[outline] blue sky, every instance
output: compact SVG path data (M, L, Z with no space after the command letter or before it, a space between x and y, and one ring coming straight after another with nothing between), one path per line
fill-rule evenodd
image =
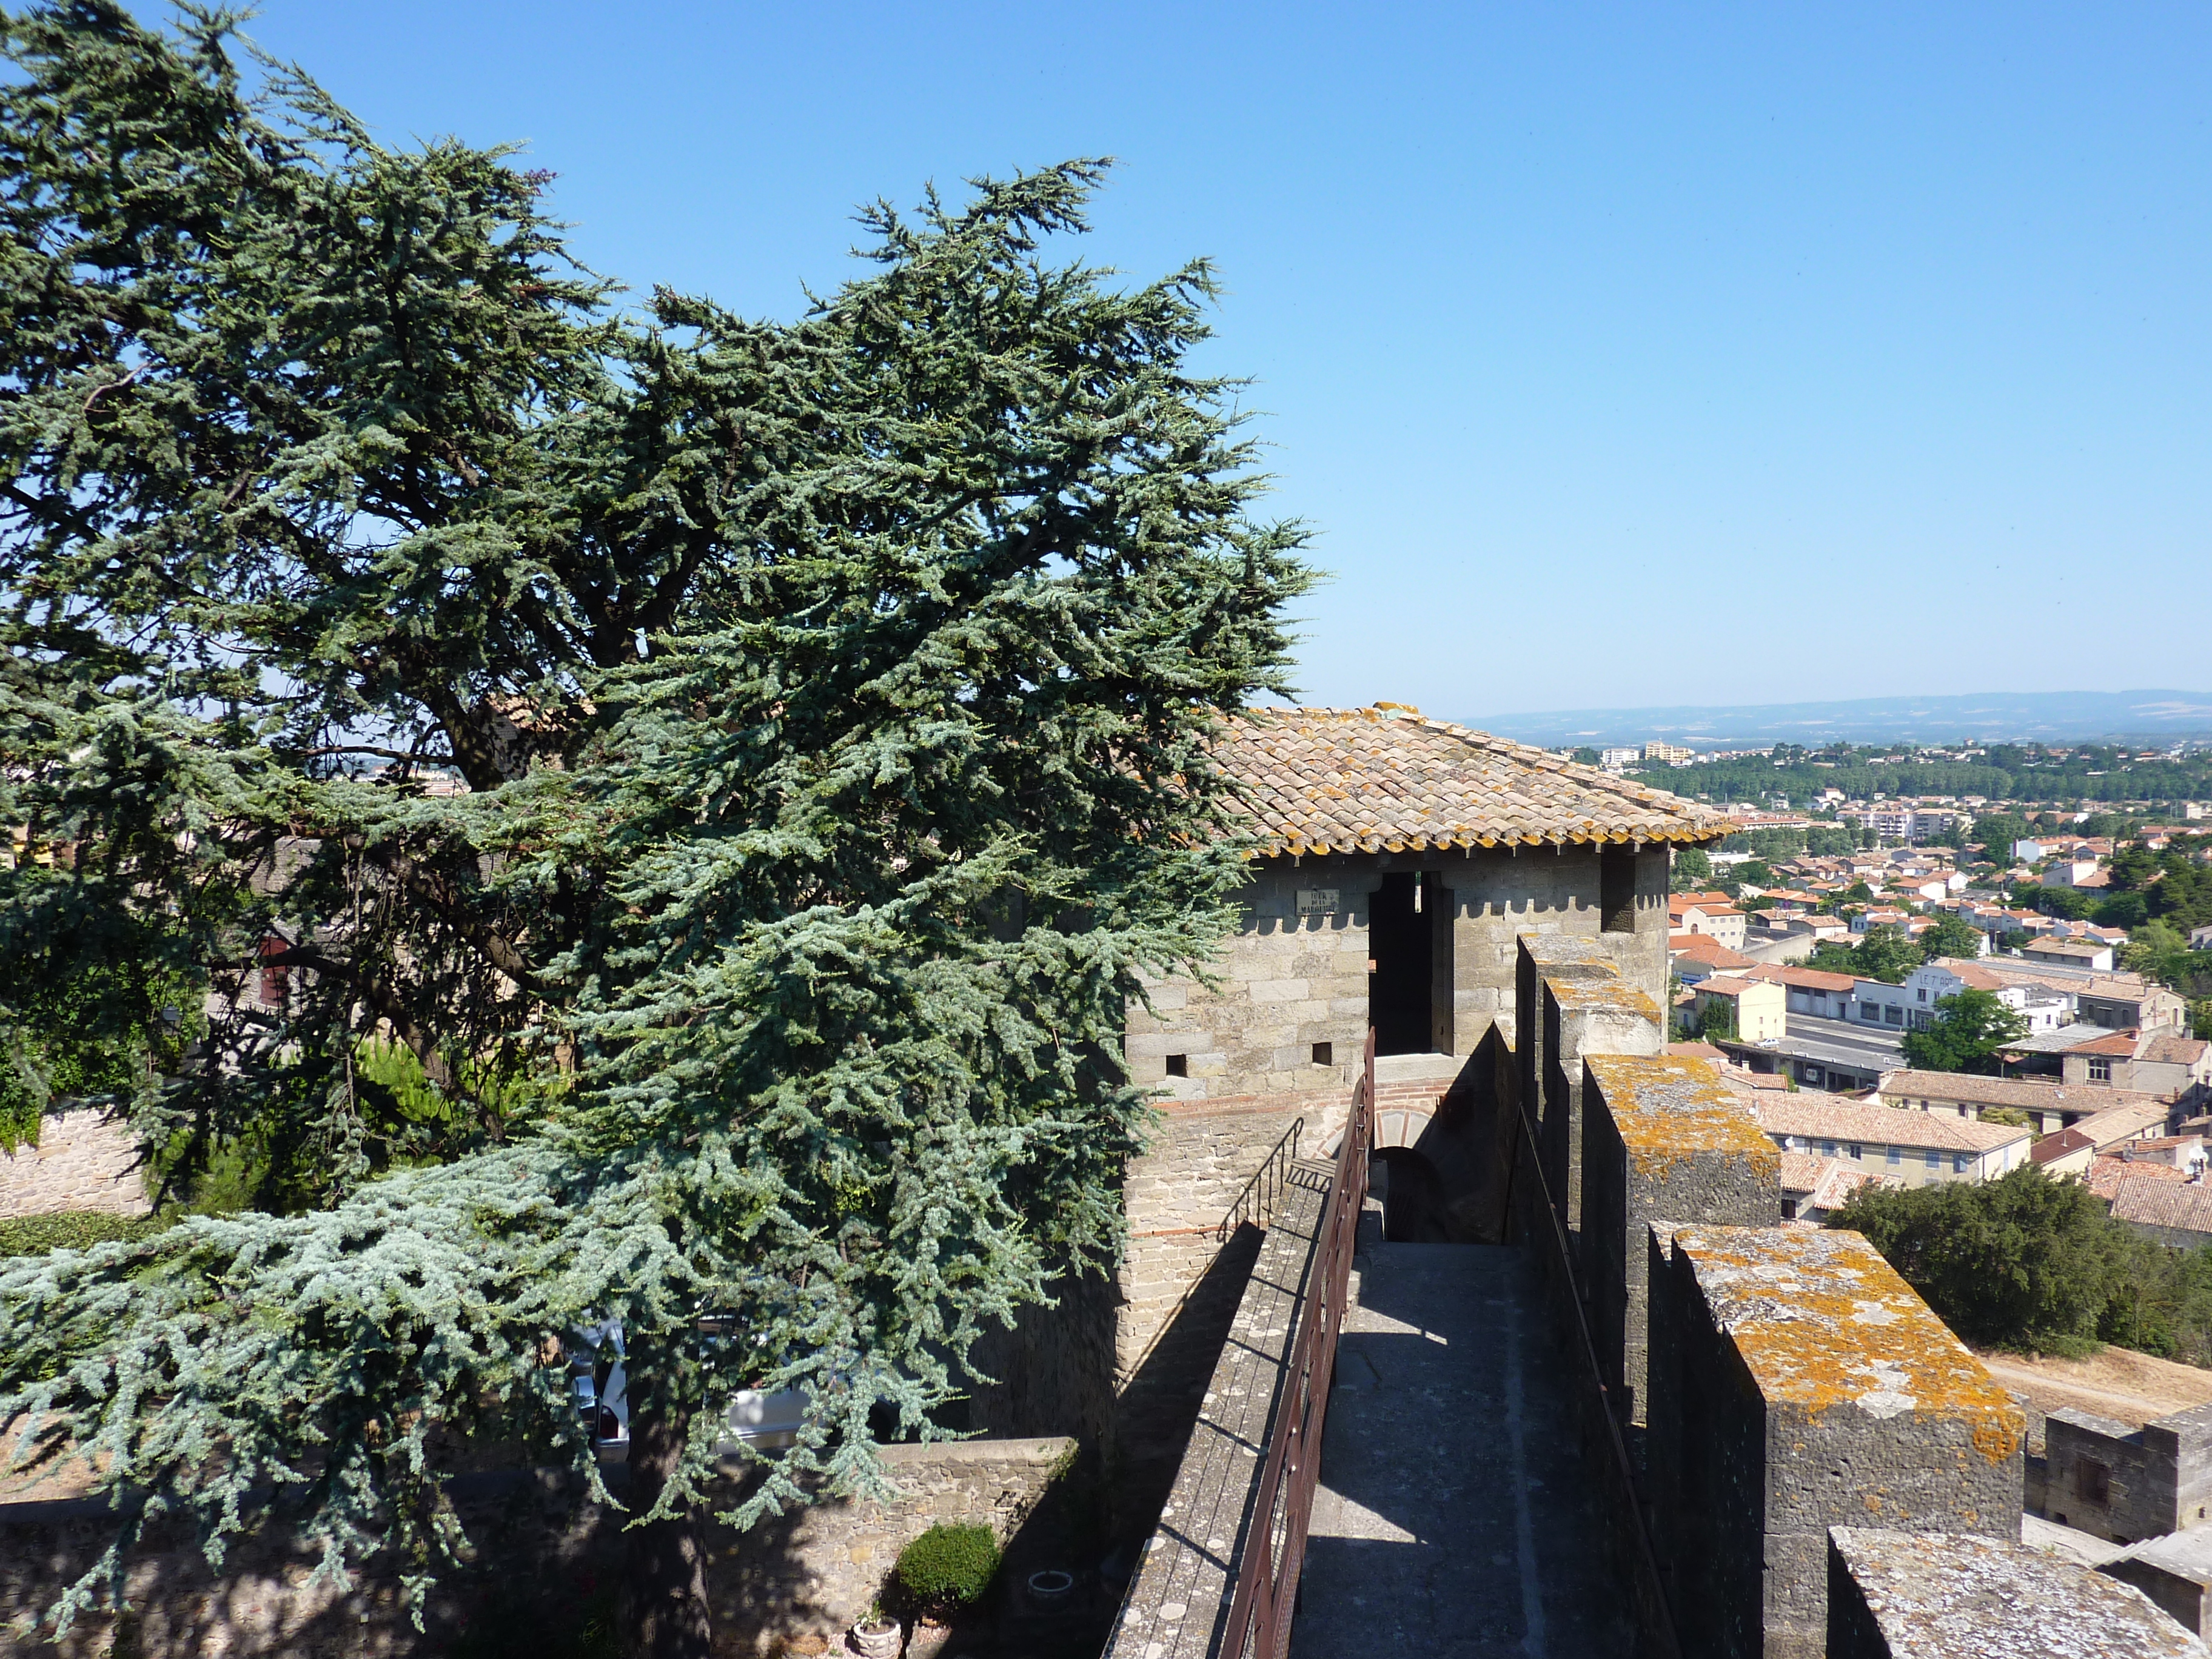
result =
M749 313L787 316L845 272L853 203L1083 154L1120 158L1083 255L1143 277L1206 254L1228 286L1204 368L1249 376L1283 514L1309 520L1333 582L1306 604L1301 688L1312 702L1407 702L1454 718L1540 708L2212 684L2212 9L2183 7L1456 7L570 4L550 0L267 0L248 32L318 76L389 143L440 135L527 143L589 264L631 283L697 289Z

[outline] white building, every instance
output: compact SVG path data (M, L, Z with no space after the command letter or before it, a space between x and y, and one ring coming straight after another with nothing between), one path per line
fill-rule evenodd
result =
M1987 991L2027 1020L2031 1034L2063 1029L2075 1019L2077 999L2070 993L2027 983L2009 983L1981 969L1961 962L1929 963L1912 970L1900 988L1884 988L1903 994L1895 1000L1907 1012L1902 1022L1920 1028L1928 1024L1936 1003L1969 988Z

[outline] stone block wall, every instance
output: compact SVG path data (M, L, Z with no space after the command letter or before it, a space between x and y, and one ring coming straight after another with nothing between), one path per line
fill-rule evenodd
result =
M1724 1659L1820 1659L1827 1628L1828 1528L1877 1521L1889 1527L2016 1539L2021 1501L2025 1415L1911 1289L1858 1234L1806 1229L1703 1226L1653 1237L1649 1457L1655 1540L1672 1576L1684 1650Z
M2045 1420L2046 1468L2045 1507L2054 1521L2124 1544L2212 1523L2212 1406L2204 1406L2159 1418L2136 1431L2119 1422L2069 1407L2051 1412Z
M0 1219L79 1210L142 1216L150 1208L137 1168L137 1150L127 1125L94 1109L81 1109L45 1119L37 1146L19 1146L12 1153L0 1153Z
M185 1529L159 1532L126 1562L126 1592L133 1606L126 1633L109 1613L85 1618L59 1645L34 1644L25 1628L97 1555L112 1533L112 1521L94 1504L0 1505L0 1650L94 1659L127 1651L141 1658L432 1659L483 1620L532 1621L551 1651L567 1650L595 1600L611 1591L628 1543L617 1513L579 1503L561 1478L542 1472L456 1481L454 1507L477 1553L471 1569L443 1578L426 1607L426 1632L417 1632L400 1598L398 1563L373 1558L347 1590L313 1579L317 1549L286 1531L233 1547L220 1574L211 1571ZM1072 1449L1064 1438L884 1447L881 1456L896 1494L887 1500L831 1499L738 1533L714 1525L706 1529L708 1588L719 1626L717 1653L762 1655L796 1650L823 1652L881 1592L901 1548L937 1522L988 1523L1006 1544L1037 1509ZM742 1496L735 1482L709 1498L724 1506ZM510 1630L502 1650L520 1650L523 1632Z
M1133 1079L1185 1100L1348 1091L1358 1072L1369 1017L1370 904L1380 877L1372 868L1325 870L1311 860L1302 868L1283 860L1258 862L1242 896L1243 926L1224 942L1213 969L1220 982L1212 988L1180 975L1148 986L1152 1009L1133 1000L1128 1010L1125 1051ZM1330 1045L1329 1063L1314 1061L1316 1043ZM1170 1061L1177 1055L1185 1075L1172 1075Z
M1287 1360L1318 1259L1317 1241L1329 1180L1310 1176L1297 1184L1265 1239L1204 1392L1202 1406L1158 1521L1139 1554L1138 1570L1121 1603L1106 1651L1145 1659L1208 1659L1221 1650L1230 1592L1243 1552L1251 1543L1253 1504L1273 1411L1288 1375Z
M2144 1540L2098 1567L2099 1572L2142 1590L2160 1609L2201 1638L2212 1632L2212 1533L2200 1531Z
M1659 1004L1639 988L1621 979L1546 975L1542 979L1541 1146L1547 1187L1577 1252L1577 1272L1584 1273L1578 1240L1582 1208L1584 1058L1599 1054L1654 1055L1665 1043L1665 1024Z
M1515 1028L1518 940L1522 934L1590 940L1626 980L1657 1002L1667 986L1668 849L1656 846L1636 854L1633 929L1604 932L1601 910L1601 853L1594 845L1257 858L1240 900L1243 919L1217 959L1218 988L1178 977L1152 987L1152 1009L1131 1004L1125 1049L1134 1077L1189 1100L1350 1090L1368 1022L1370 902L1386 874L1430 872L1439 883L1441 920L1434 981L1437 1051L1468 1057L1496 1019ZM1330 1064L1315 1065L1312 1046L1330 1043ZM1167 1061L1179 1054L1186 1076L1171 1076Z
M1592 1331L1600 1366L1623 1421L1645 1421L1648 1364L1649 1239L1655 1225L1702 1223L1773 1227L1780 1223L1779 1152L1746 1105L1705 1060L1589 1054L1584 1058L1585 1144L1582 1223Z
M1829 1535L1826 1659L2202 1659L2206 1650L2197 1638L2135 1589L2079 1565L2009 1540L1837 1526Z
M1340 1131L1349 1111L1349 1084L1335 1094L1253 1100L1166 1103L1156 1139L1146 1154L1129 1164L1123 1188L1130 1238L1120 1279L1115 1373L1117 1387L1125 1384L1189 1288L1204 1274L1221 1245L1217 1230L1228 1210L1285 1133L1303 1117L1299 1147L1306 1157L1317 1157Z

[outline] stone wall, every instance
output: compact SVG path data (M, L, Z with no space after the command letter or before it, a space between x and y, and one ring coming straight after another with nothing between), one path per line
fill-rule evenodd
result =
M1727 1659L1820 1659L1827 1632L1828 1528L1875 1521L1895 1528L2018 1538L2025 1415L1917 1296L1858 1234L1788 1228L1689 1227L1652 1240L1650 1475L1656 1539L1670 1574L1684 1651Z
M2071 1408L2052 1411L2045 1419L2046 1476L2045 1506L2055 1522L2124 1544L2205 1525L2212 1505L2212 1405L2172 1413L2134 1431L2119 1422Z
M1585 846L1341 854L1257 859L1240 899L1244 921L1222 947L1217 989L1178 978L1152 988L1152 1010L1132 1004L1125 1042L1133 1076L1188 1099L1348 1091L1355 1077L1369 1015L1370 902L1387 874L1433 872L1446 921L1436 964L1437 1050L1467 1058L1497 1019L1513 1029L1519 937L1525 933L1593 939L1628 982L1658 1001L1667 984L1668 849L1656 847L1636 854L1634 930L1607 933L1601 928L1599 849ZM1329 1064L1315 1064L1313 1044L1330 1044ZM1187 1076L1171 1076L1168 1059L1179 1055Z
M126 1124L94 1109L81 1109L45 1119L37 1146L20 1146L11 1153L0 1153L0 1218L79 1210L142 1216L150 1206L137 1166L138 1152Z
M1540 981L1542 1006L1541 1104L1541 1149L1547 1185L1575 1254L1578 1274L1588 1275L1581 1259L1582 1174L1585 1135L1583 1099L1585 1056L1605 1054L1653 1055L1665 1043L1665 1023L1659 1004L1639 988L1620 979L1547 975Z
M1644 1422L1647 1416L1649 1238L1655 1223L1694 1223L1772 1226L1781 1221L1780 1153L1742 1100L1728 1089L1710 1062L1694 1059L1590 1055L1584 1058L1586 1142L1582 1226L1594 1346L1622 1421Z
M2199 1641L2135 1589L2075 1563L2007 1539L1837 1527L1829 1544L1825 1659L2203 1659Z
M1235 1101L1166 1103L1157 1136L1146 1154L1129 1164L1123 1188L1130 1238L1120 1282L1121 1299L1115 1344L1115 1386L1126 1384L1186 1293L1204 1273L1220 1245L1218 1229L1233 1204L1284 1135L1302 1119L1298 1148L1314 1156L1340 1132L1349 1109L1350 1084L1332 1093Z
M1287 1358L1310 1285L1328 1178L1317 1175L1303 1177L1269 1231L1239 1304L1228 1341L1220 1347L1188 1443L1116 1619L1108 1652L1133 1659L1209 1659L1219 1650L1233 1576L1249 1540L1251 1507L1272 1415L1287 1375Z
M625 1546L617 1514L580 1504L562 1479L549 1474L465 1477L453 1486L454 1506L477 1552L473 1567L440 1583L418 1633L404 1609L392 1564L373 1559L348 1591L313 1581L316 1553L298 1540L252 1540L232 1549L219 1576L179 1529L159 1532L126 1562L130 1632L106 1613L83 1619L58 1647L33 1642L21 1632L104 1547L114 1523L94 1503L0 1505L0 1631L15 1632L13 1650L55 1653L58 1659L100 1659L126 1650L147 1659L295 1655L299 1659L432 1659L487 1620L514 1626L497 1651L521 1651L535 1629L550 1651L567 1651L584 1619L605 1614ZM822 1652L880 1594L900 1549L937 1522L988 1522L1006 1544L1035 1513L1072 1449L1062 1438L883 1448L884 1465L899 1495L890 1501L836 1499L769 1520L747 1534L708 1528L708 1589L720 1627L717 1653L765 1655L793 1644ZM714 1496L726 1503L740 1495L735 1486Z

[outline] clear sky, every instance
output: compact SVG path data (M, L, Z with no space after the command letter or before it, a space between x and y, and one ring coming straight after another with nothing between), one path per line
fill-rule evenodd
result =
M1301 690L1314 702L1410 702L1446 717L1585 706L1776 702L1893 694L2212 684L2212 8L2004 5L1771 7L716 4L702 0L267 0L249 33L315 74L389 143L441 134L527 143L588 263L642 289L659 282L786 318L847 271L853 203L1084 154L1120 158L1084 255L1143 277L1206 254L1229 287L1203 367L1250 376L1283 513L1307 520L1334 581L1307 604Z

